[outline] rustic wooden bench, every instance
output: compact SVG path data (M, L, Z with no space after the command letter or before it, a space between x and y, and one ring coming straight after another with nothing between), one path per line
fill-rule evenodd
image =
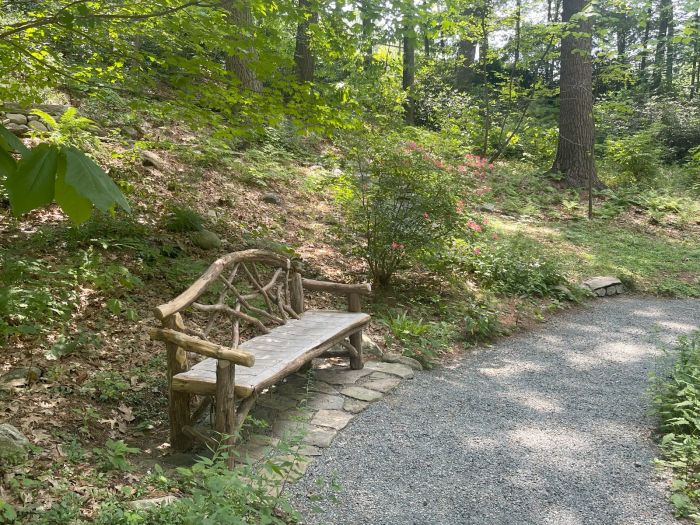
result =
M175 450L187 450L196 439L215 446L220 444L233 445L238 432L259 394L309 363L315 358L328 356L328 350L339 344L344 349L331 355L348 355L351 369L362 369L362 331L371 318L361 311L361 296L370 294L369 284L341 284L302 278L300 265L278 254L262 250L248 250L228 254L215 261L197 281L175 299L154 309L154 314L163 327L150 329L151 339L166 342L169 392L170 444ZM304 291L318 291L347 297L348 311L304 310ZM217 441L196 429L194 425L214 401L214 428L221 438ZM190 368L187 351L206 357Z

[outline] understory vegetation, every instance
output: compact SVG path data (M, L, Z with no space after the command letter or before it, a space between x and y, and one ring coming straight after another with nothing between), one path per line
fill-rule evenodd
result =
M672 355L676 361L669 373L655 379L652 391L654 407L660 421L660 445L664 455L659 464L671 468L674 474L671 500L679 516L693 519L696 523L700 522L700 332L696 331L690 335L679 339Z
M363 308L373 316L367 333L383 351L404 354L429 369L494 338L530 329L560 310L575 308L592 294L579 283L598 274L619 277L628 293L700 298L700 20L695 2L675 0L608 2L498 0L267 2L29 0L2 3L0 22L0 415L28 439L23 453L0 458L0 523L64 524L293 523L297 516L278 491L295 459L294 443L280 443L283 465L269 458L226 472L220 449L183 466L168 445L167 356L148 336L154 308L181 293L221 254L251 248L273 250L301 263L307 276L343 282L371 282L374 290ZM664 420L663 448L677 476L673 497L682 515L697 516L697 467L693 407L698 344L696 336L681 343L681 358L668 386L659 386L655 402ZM175 495L168 506L138 509L133 500ZM566 88L575 85L582 110L573 116ZM325 296L308 296L309 306L344 307ZM566 136L566 124L578 120L587 140ZM256 430L264 435L272 422L262 420Z

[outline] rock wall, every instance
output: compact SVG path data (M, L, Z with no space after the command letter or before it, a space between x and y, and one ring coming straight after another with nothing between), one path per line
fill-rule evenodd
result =
M37 109L46 113L57 119L61 117L69 107L65 105L47 104L39 104L28 108L24 108L14 103L4 103L0 108L0 121L2 125L14 134L18 136L24 136L33 131L45 132L50 130L50 126L39 117L31 113L32 109Z

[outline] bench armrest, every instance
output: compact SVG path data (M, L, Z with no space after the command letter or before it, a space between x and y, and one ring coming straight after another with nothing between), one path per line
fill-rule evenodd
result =
M186 350L208 357L224 360L247 367L252 367L255 362L255 356L251 353L238 349L232 349L191 336L175 330L169 329L152 328L149 332L151 339L158 340L174 344Z
M326 281L321 281L304 278L303 277L302 282L304 289L315 291L327 292L332 294L345 296L354 294L359 295L369 295L371 292L371 285L367 283L359 284L345 284Z

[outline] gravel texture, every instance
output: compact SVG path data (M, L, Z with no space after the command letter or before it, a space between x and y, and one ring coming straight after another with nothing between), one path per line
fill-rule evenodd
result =
M339 434L332 446L309 468L306 476L288 489L294 505L301 510L304 524L359 525L478 524L482 525L533 524L674 524L667 494L668 480L651 462L657 452L651 438L653 424L646 395L649 373L664 366L660 348L700 324L700 301L627 298L601 299L559 316L532 332L501 340L498 344L471 352L450 366L417 374L414 380L405 382L390 395L368 408Z

